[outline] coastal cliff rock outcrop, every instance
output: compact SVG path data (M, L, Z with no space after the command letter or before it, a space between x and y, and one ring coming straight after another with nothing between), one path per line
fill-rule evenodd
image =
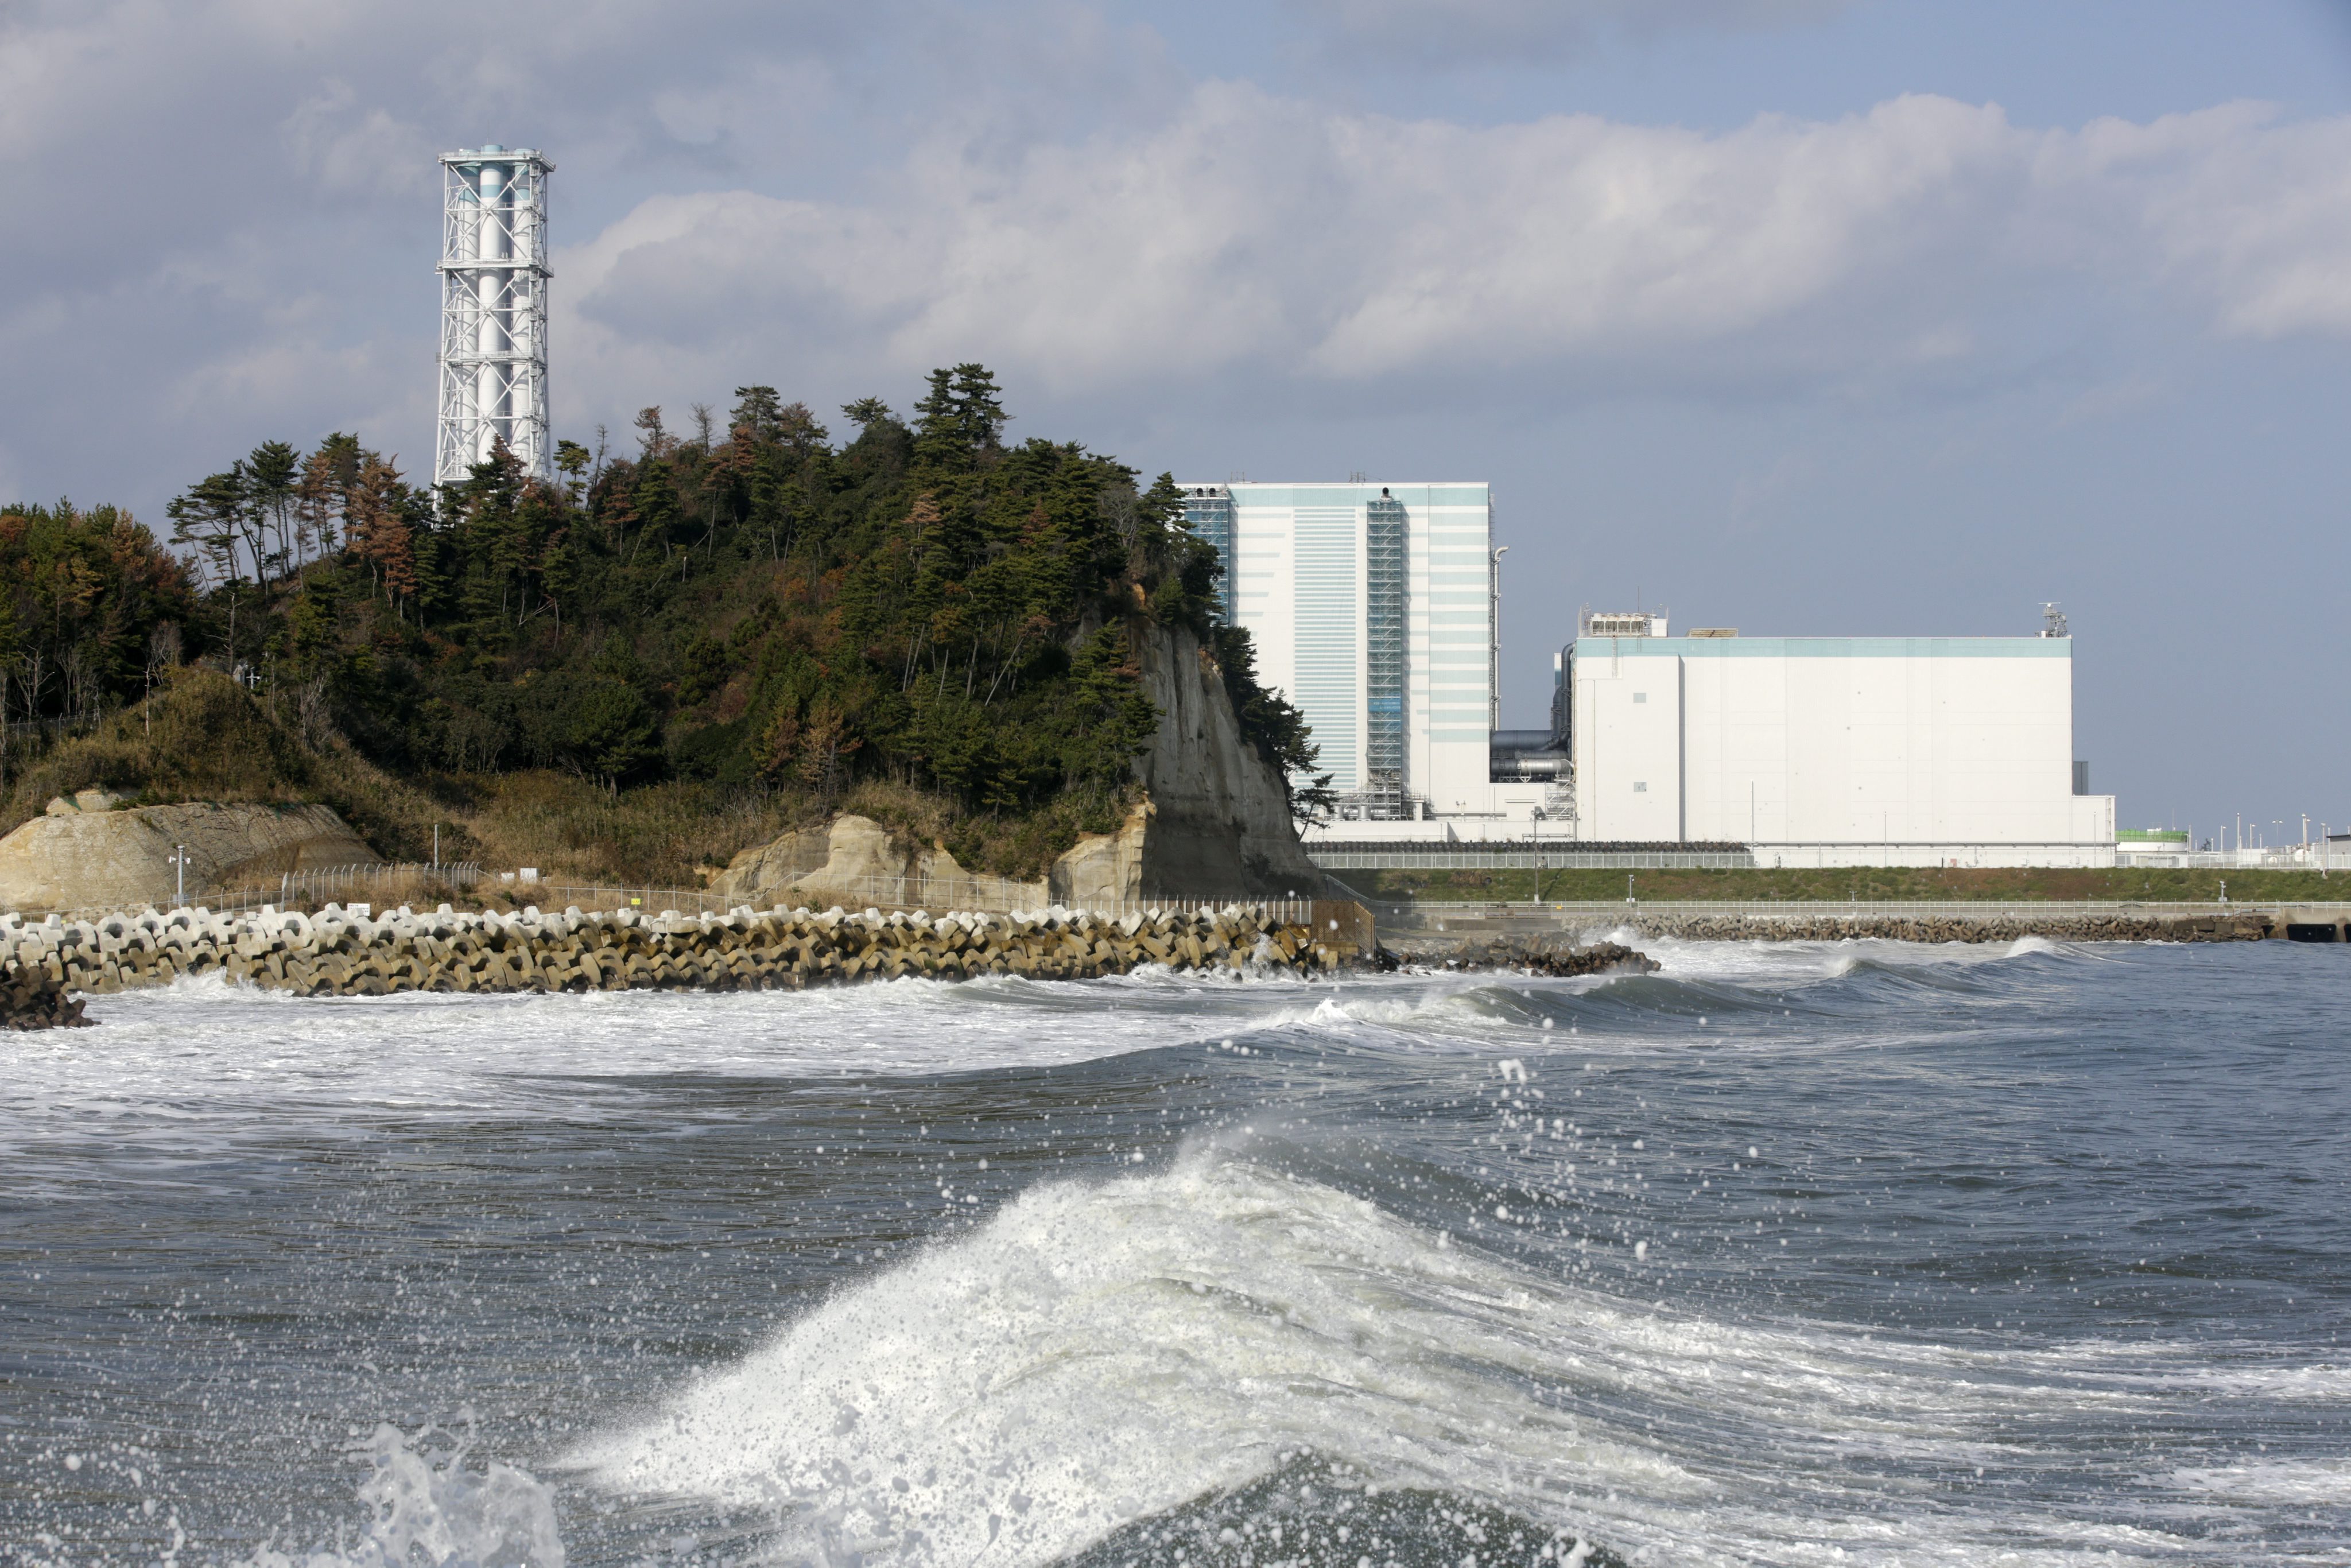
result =
M284 873L377 862L380 858L332 809L320 805L195 803L121 810L101 790L84 790L71 800L53 800L47 811L0 839L0 908L29 912L169 904L178 887L174 846L187 847L186 888L191 896L256 878L273 878Z
M737 854L711 886L718 896L752 902L862 903L884 896L940 906L1011 907L1052 903L1076 907L1124 907L1152 897L1315 897L1323 882L1296 834L1280 774L1242 736L1219 669L1195 636L1181 629L1155 628L1134 635L1144 687L1160 715L1157 730L1134 768L1147 794L1113 833L1086 834L1054 862L1042 881L1026 882L970 872L944 849L893 841L883 825L855 814L789 833Z
M1150 798L1150 813L1140 832L1138 873L1142 886L1150 891L1245 893L1264 896L1312 896L1323 883L1297 834L1280 773L1243 736L1220 672L1210 654L1189 632L1176 627L1135 639L1144 689L1162 716L1152 744L1135 762L1135 773Z
M737 854L711 884L713 894L760 907L790 904L860 906L878 899L904 899L941 907L1039 905L1050 902L1046 885L968 873L946 850L894 841L882 824L859 815L845 815L820 826L792 831Z

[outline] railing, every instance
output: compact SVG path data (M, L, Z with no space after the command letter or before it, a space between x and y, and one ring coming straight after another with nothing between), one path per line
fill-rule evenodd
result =
M327 903L388 902L433 888L474 889L483 876L476 862L369 862L280 874L275 885L259 879L242 888L225 890L203 895L197 902L218 913L256 909L266 904L282 908L305 907Z
M575 905L583 910L638 909L647 913L722 914L744 905L873 908L885 912L943 914L951 911L1005 914L1039 911L1056 902L1032 889L1003 879L910 877L847 880L811 886L805 891L758 897L613 883L500 882L482 887L516 902L552 909ZM1287 923L1304 923L1313 919L1312 900L1233 896L1150 896L1129 899L1089 899L1071 904L1095 915L1118 916L1141 913L1194 914L1242 906Z

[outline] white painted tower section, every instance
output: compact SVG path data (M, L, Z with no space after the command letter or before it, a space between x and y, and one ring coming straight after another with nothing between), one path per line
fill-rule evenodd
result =
M434 478L439 485L460 482L503 441L532 476L552 476L552 443L549 433L547 340L549 270L547 264L547 184L553 165L535 152L491 145L443 154L444 201L440 384Z

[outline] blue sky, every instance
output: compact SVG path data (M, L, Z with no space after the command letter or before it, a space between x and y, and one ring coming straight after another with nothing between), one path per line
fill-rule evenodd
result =
M1153 473L1484 477L1495 484L1505 576L1505 723L1541 722L1550 659L1581 604L1667 603L1678 621L1782 633L2019 633L2059 599L2077 630L2077 746L2129 823L2351 821L2351 725L2340 719L2351 318L2351 5L2304 1L1936 5L1876 0L1278 0L1249 5L872 0L868 4L256 0L0 0L0 496L120 500L156 522L172 493L261 440L354 429L418 467L430 455L436 151L495 139L556 158L556 423L580 440L655 402L677 413L757 380L826 411L870 392L904 407L927 367L977 357L999 369L1024 433L1082 440Z

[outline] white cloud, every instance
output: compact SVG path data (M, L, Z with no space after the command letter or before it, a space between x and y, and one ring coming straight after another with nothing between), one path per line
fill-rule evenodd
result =
M1642 38L1683 30L1750 30L1819 22L1851 7L1855 0L1292 0L1308 20L1341 53L1404 55L1416 60L1518 62L1579 52L1611 36Z
M360 110L356 92L344 80L329 78L287 118L282 130L297 167L326 191L396 198L434 189L438 150L422 127L397 120L381 106Z
M1309 384L1574 373L1687 386L1884 386L2033 354L2049 314L2074 295L2198 314L2217 331L2270 336L2351 329L2351 121L2278 122L2241 108L2138 125L2103 121L2080 131L2022 130L1996 108L1911 96L1828 123L1769 117L1719 136L1570 115L1485 129L1328 110L1233 84L1208 84L1155 130L1032 147L1013 165L976 170L950 141L919 148L886 199L862 204L787 201L744 191L653 199L561 259L562 337L600 375L732 356L882 361L900 371L979 356L1067 392L1239 374Z

